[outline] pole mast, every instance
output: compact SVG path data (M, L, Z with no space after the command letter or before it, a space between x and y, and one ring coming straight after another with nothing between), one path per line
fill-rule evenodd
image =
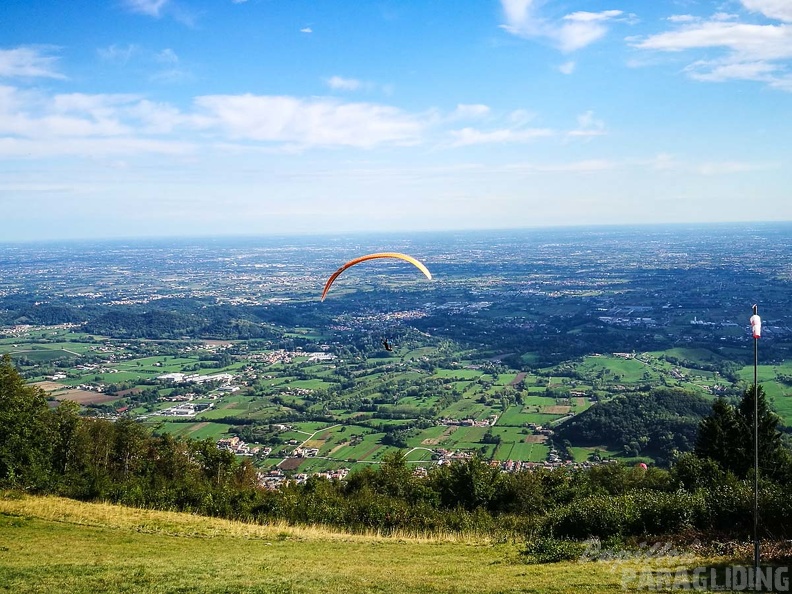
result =
M758 307L755 303L753 306L753 314L750 320L751 324L754 343L754 498L753 521L754 557L754 586L756 583L756 578L758 574L760 561L760 545L758 531L758 512L759 490L759 434L758 411L758 340L761 335L761 320L758 314Z

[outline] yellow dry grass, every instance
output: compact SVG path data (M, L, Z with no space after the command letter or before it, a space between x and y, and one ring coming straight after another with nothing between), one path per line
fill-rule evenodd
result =
M416 542L449 542L486 543L489 539L454 533L440 533L432 535L419 535L403 532L385 536L375 531L362 534L353 534L330 529L323 526L292 526L285 522L274 522L262 525L184 513L135 508L108 503L88 503L55 496L13 496L0 497L0 513L33 517L76 525L131 530L136 532L165 534L175 536L217 537L221 536L250 539L282 538L284 534L292 538L353 541L389 541L407 538Z
M185 593L248 594L279 593L367 594L371 593L428 594L607 593L631 591L623 579L647 568L648 560L627 561L616 567L611 563L569 562L546 565L525 565L520 558L521 543L492 543L485 539L446 535L418 538L401 535L386 537L376 534L352 535L317 527L292 527L284 524L256 525L179 513L145 510L100 503L84 503L56 497L19 496L0 493L0 592L89 594L117 592L141 594ZM678 561L657 559L651 565L673 568ZM686 566L697 565L703 561L687 559Z

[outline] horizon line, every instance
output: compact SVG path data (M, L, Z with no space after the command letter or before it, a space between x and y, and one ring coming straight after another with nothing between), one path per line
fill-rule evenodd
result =
M594 230L641 228L690 228L719 227L785 225L792 224L792 220L750 220L752 221L662 222L564 224L511 227L467 228L382 230L324 232L312 231L281 231L275 234L230 233L183 235L176 234L96 236L38 238L34 239L0 240L0 246L8 246L37 244L96 243L118 242L173 241L208 240L283 239L333 237L364 237L373 235L390 237L401 236L407 237L450 234L470 234L539 231L555 231L589 229Z

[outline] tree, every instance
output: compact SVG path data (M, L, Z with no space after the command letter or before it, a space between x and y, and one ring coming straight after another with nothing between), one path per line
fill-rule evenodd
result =
M24 381L13 365L9 355L5 353L0 360L0 483L27 488L40 489L44 488L50 480L51 460L51 444L48 420L49 409L43 391L39 388L25 385Z
M442 505L448 508L460 506L470 511L480 507L487 508L494 499L501 474L499 469L488 464L477 457L466 461L458 461L442 466L432 472L431 479L434 488L439 492Z
M746 470L744 466L747 456L745 449L752 441L746 442L746 435L734 407L723 398L719 398L713 405L711 414L703 419L699 425L694 452L698 457L711 459L716 462L725 470L730 470L736 474L743 475ZM738 466L742 472L737 472Z
M746 474L753 466L753 442L755 421L754 412L756 407L758 415L759 463L761 475L776 479L781 478L788 469L790 461L790 453L783 445L781 432L778 428L780 421L779 417L771 410L761 385L756 391L751 387L744 392L742 400L737 409L737 413L743 424L743 432L747 437L747 442L751 444L747 449L748 461L743 463L746 469ZM757 392L758 399L754 399Z
M756 404L758 410L759 448L760 474L778 480L788 471L790 463L790 455L783 445L781 433L778 428L779 418L769 407L763 388L760 385L756 391L752 385L743 394L741 401L736 408L721 398L714 403L712 413L700 423L696 443L695 452L697 456L710 459L718 463L723 470L732 472L740 478L745 478L754 468L754 426L755 392L759 395Z

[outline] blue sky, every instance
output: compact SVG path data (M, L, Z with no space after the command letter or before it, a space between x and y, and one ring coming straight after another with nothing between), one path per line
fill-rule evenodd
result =
M133 236L314 233L532 227L560 225L792 220L792 3L788 0L678 1L566 0L245 0L4 0L0 5L0 240Z

